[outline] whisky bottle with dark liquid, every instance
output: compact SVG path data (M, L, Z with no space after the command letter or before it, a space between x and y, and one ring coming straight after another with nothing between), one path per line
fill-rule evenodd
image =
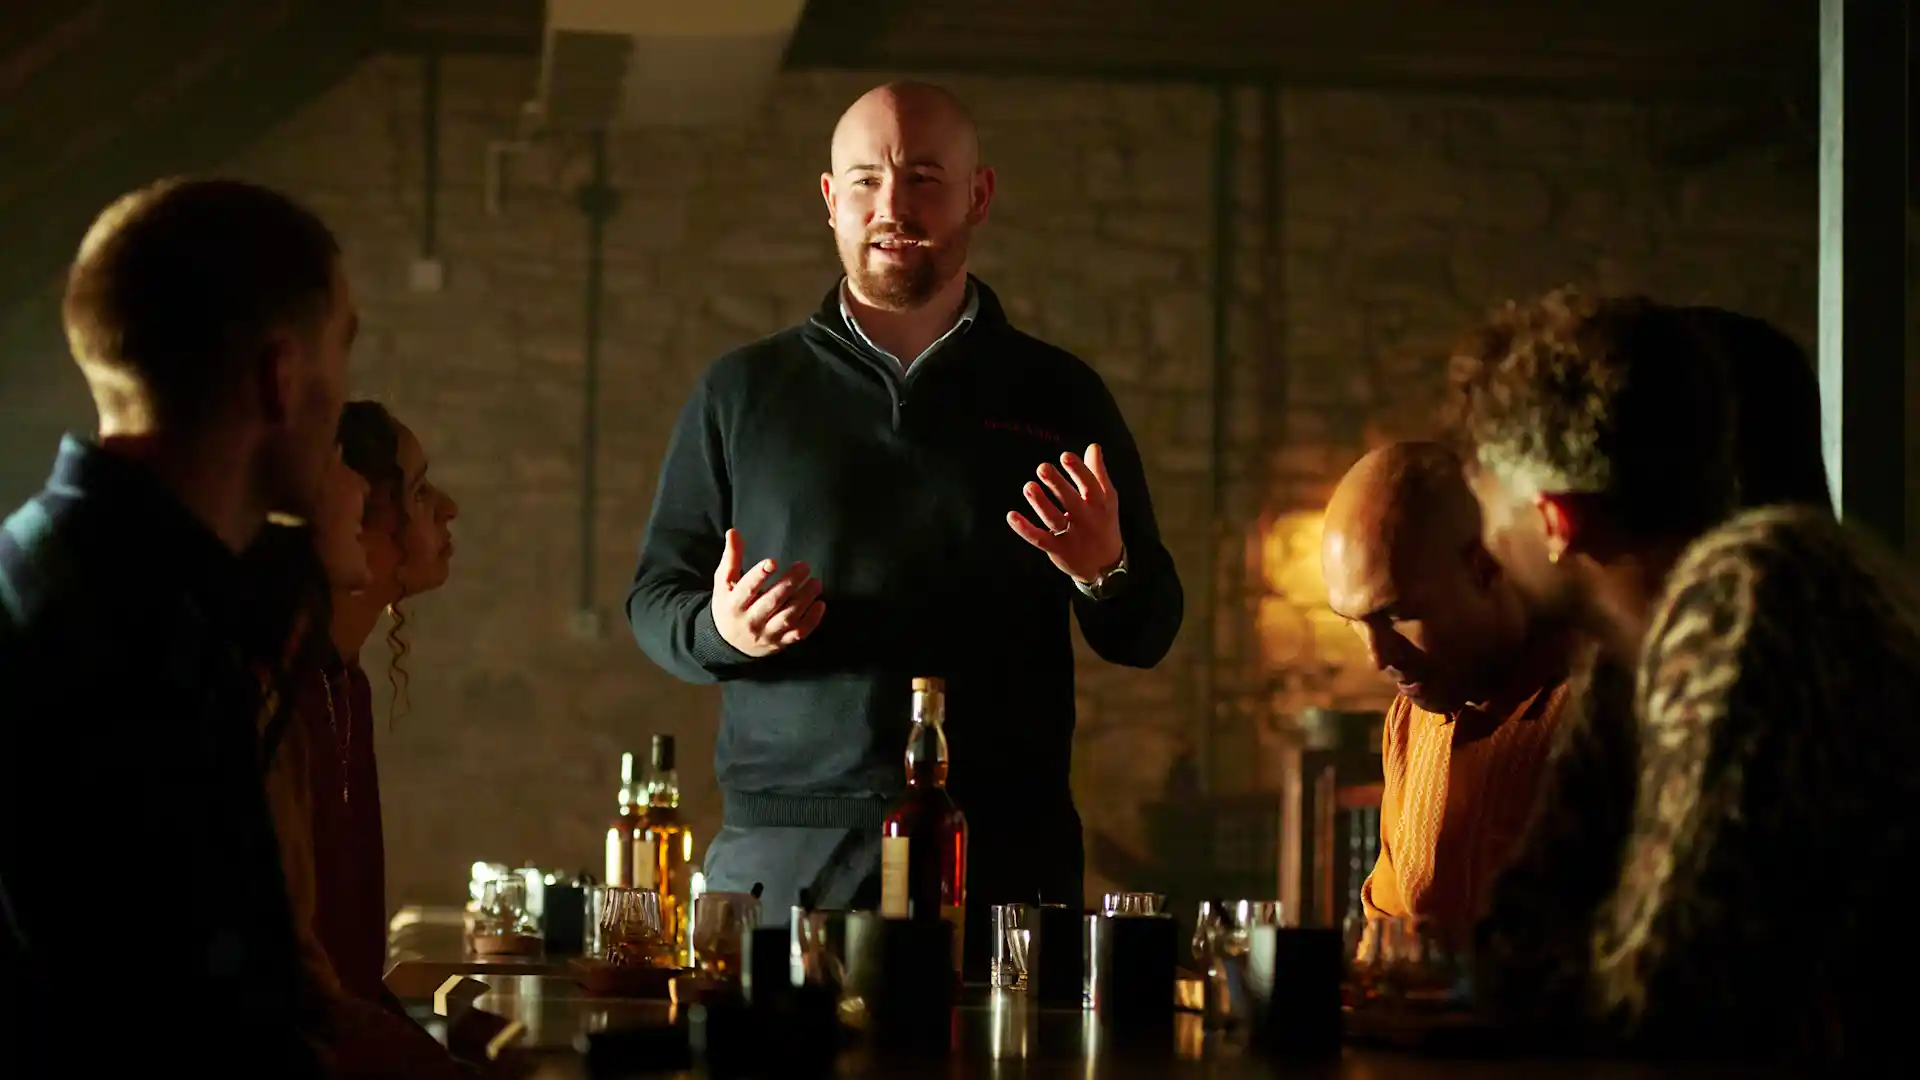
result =
M945 693L943 679L917 676L912 683L912 722L905 755L907 791L883 823L882 835L882 916L920 920L945 919L953 925L953 953L956 974L960 969L964 925L968 831L965 817L945 787L949 767L947 742L944 732Z

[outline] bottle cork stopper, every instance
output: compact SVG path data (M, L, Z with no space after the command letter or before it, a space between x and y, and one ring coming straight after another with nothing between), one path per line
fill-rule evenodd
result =
M941 677L922 676L912 678L912 691L917 692L944 692L944 681Z

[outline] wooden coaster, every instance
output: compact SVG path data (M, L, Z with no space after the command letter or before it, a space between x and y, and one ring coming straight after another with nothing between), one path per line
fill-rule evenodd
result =
M615 965L599 958L581 957L570 961L571 974L590 994L660 1000L669 1000L674 979L685 973L683 969L642 965Z

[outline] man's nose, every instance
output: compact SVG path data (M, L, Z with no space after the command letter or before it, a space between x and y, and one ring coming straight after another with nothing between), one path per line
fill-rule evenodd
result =
M875 218L892 223L902 219L905 185L898 182L896 177L889 175L882 179L881 189L875 203Z
M1362 638L1369 660L1376 670L1384 670L1391 665L1390 659L1386 654L1387 650L1383 642L1383 635L1381 631L1371 626L1364 626L1362 632Z

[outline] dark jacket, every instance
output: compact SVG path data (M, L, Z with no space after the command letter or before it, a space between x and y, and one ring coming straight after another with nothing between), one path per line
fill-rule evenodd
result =
M246 607L237 558L144 470L83 440L68 437L45 489L0 526L0 804L0 1037L7 1045L46 1055L72 1075L131 1071L176 1057L214 1075L307 1076L318 1068L297 1034L299 967L285 884L263 789L256 737L263 685L243 639ZM142 957L159 957L160 988L128 993L126 980L142 978Z

